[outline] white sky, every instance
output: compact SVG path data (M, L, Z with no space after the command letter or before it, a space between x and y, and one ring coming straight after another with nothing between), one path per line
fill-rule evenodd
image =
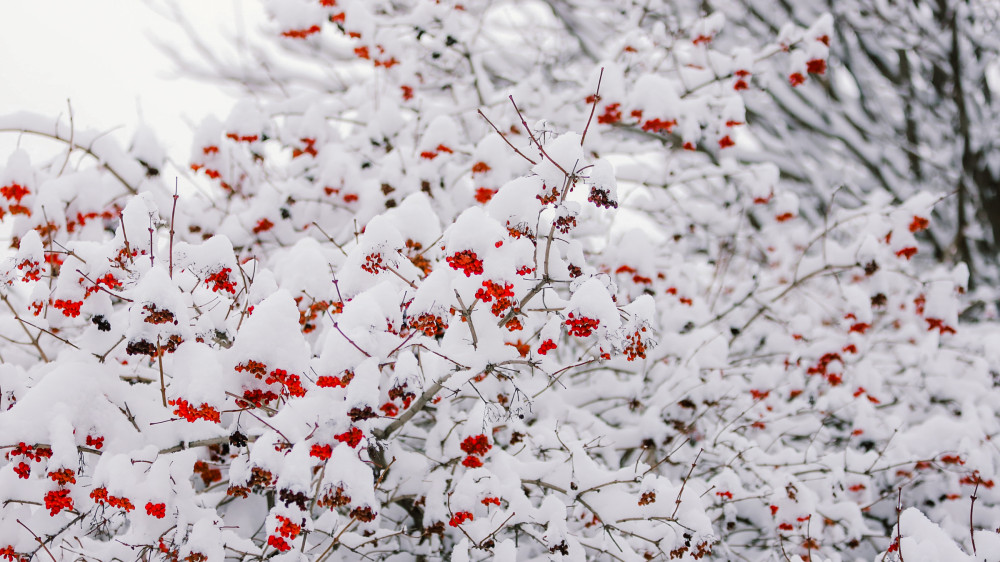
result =
M182 49L186 47L186 39L177 27L140 0L0 0L0 115L25 110L52 116L67 114L67 98L71 99L77 127L108 130L120 127L114 134L126 145L137 123L143 121L150 125L173 157L186 161L190 148L190 122L197 123L203 116L213 113L224 119L232 102L217 86L178 77L172 61L157 49L151 37L156 36L169 40ZM177 0L177 4L207 29L235 29L240 13L241 0ZM0 165L17 142L16 135L0 134Z

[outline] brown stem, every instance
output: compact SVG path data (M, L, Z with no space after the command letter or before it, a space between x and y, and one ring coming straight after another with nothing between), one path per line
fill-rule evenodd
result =
M37 337L33 337L31 333L26 326L26 322L20 316L9 301L6 295L0 295L3 301L19 323L33 345L39 353L42 360L47 363L50 361L49 359L40 345Z
M168 406L165 388L165 379L162 361L162 349L160 343L160 337L157 335L157 353L160 379L162 404L165 409Z
M478 340L472 319L472 310L478 301L478 297L468 308L466 308L462 299L457 290L456 289L455 294L461 308L461 314L466 320L469 326L472 339L472 345L475 350L477 348Z
M68 143L70 145L67 151L66 156L60 169L57 175L60 178L64 172L72 154L75 134L74 114L70 99L68 97L67 100L68 114L70 126L70 135Z
M173 195L173 202L171 216L169 236L169 275L172 280L173 266L173 252L175 229L175 216L178 198L178 192L177 179L175 176L175 191Z
M22 128L0 128L0 132L11 132L23 134L31 134L48 138L69 144L71 149L80 150L94 158L101 163L101 166L114 176L132 195L138 193L137 189L129 184L125 179L106 162L89 148L80 145L69 139L64 138L56 134Z
M901 497L902 491L902 486L898 490L898 495L896 507L897 521L897 543L900 562L904 562L902 544L902 538L900 520L900 516L902 509L902 501Z
M130 246L127 236L127 230L126 230L122 211L119 211L119 218L123 236L125 252L126 256L129 260L130 263L134 263L131 253Z
M436 381L422 393L404 413L383 429L377 429L372 432L378 439L386 439L404 425L424 407L444 386L443 382L451 376L449 374Z
M334 321L333 327L354 347L364 355L370 359L371 355L358 346L355 342L344 333L340 328L338 323Z
M536 165L536 162L524 154L511 143L506 137L490 120L480 109L478 112L506 143L519 155L533 165Z
M18 320L34 328L35 328L59 341L68 345L76 349L80 349L78 346L46 329L38 326L27 320L20 319Z
M518 310L523 310L527 303L535 296L543 290L550 280L547 276L546 276L528 292L517 307L512 307L498 324L498 327L503 327L515 316Z
M15 521L28 531L45 551L54 562L56 562L56 558L52 554L47 547L45 543L39 536L23 523L19 518Z
M154 256L154 229L152 225L152 219L150 216L150 225L148 229L149 234L150 238L150 248L149 255L151 267L155 267Z
M974 536L973 515L974 504L978 497L977 495L978 489L981 479L977 473L975 487L971 498L969 518L970 536L972 546L975 557L976 553L976 545Z
M599 77L590 114L588 120L581 137L580 144L582 147L594 115L596 111L597 104L600 100L600 96L599 93L604 71L604 67L601 67Z
M690 478L701 455L704 449L700 449L693 462L692 463L688 473L682 481L681 487L675 500L675 507L671 515L671 519L675 518L678 510L682 501L681 497L685 488L687 482Z
M570 175L561 165L548 155L538 139L534 136L520 110L514 100L513 95L508 96L532 142L538 147L542 156L548 160L568 178Z
M135 302L131 299L118 295L103 287L99 284L90 278L87 274L83 273L80 269L75 270L87 280L91 282L94 286L96 288L105 292L114 297L122 300L126 302Z
M351 527L356 520L356 518L352 516L352 517L336 536L333 537L333 540L327 549L316 559L320 562L326 559L326 558L331 552L334 547L339 544L339 540L342 535Z

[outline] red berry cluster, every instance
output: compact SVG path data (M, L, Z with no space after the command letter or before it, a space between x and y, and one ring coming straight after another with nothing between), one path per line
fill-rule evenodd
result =
M431 337L438 335L442 335L448 326L444 319L431 313L424 313L417 317L409 319L409 324L410 328L423 333L425 335Z
M935 318L924 318L928 325L927 331L939 330L939 334L956 334L956 329L946 324L945 324L944 320Z
M310 333L316 329L316 325L314 322L321 313L329 310L334 314L342 312L343 304L338 302L333 303L323 300L315 300L307 306L305 310L299 309L300 315L299 322L303 327L302 329L303 333ZM296 306L301 306L303 297L295 297Z
M670 133L677 124L677 120L662 120L658 118L654 118L646 121L642 124L642 130L657 133L664 131Z
M842 382L842 375L838 373L834 373L828 372L828 368L831 363L838 362L843 363L842 359L839 353L833 352L822 355L816 365L812 366L807 369L807 374L810 375L818 374L824 377L831 385L836 386Z
M266 391L258 389L249 389L244 391L242 399L237 401L237 405L242 408L247 408L251 405L258 408L266 404L279 398L278 394L277 394L272 391Z
M331 445L327 444L323 445L313 444L310 451L310 456L318 458L321 460L328 460L332 455L332 449Z
M109 289L121 289L123 286L121 282L117 279L116 279L112 273L108 273L96 279L92 286L87 287L85 291L85 298L96 292L100 291L100 286L103 285ZM81 284L84 280L84 278L80 277L79 281Z
M480 187L476 189L474 198L478 202L482 204L488 203L497 192L498 190L493 189L486 187Z
M317 386L325 388L336 388L340 387L345 388L351 381L354 375L352 371L347 371L343 377L325 375L317 378Z
M301 532L301 525L293 523L289 518L279 515L277 518L280 524L275 530L277 534L268 536L268 544L281 552L291 550L291 547L287 541L294 540Z
M646 331L646 327L642 327L641 329L628 336L626 339L627 344L624 350L624 353L628 361L633 361L637 358L645 359L647 348L645 343L642 338L641 333Z
M279 383L283 388L283 393L295 397L301 397L305 395L306 391L302 386L300 376L293 374L288 374L286 370L282 369L274 369L264 380L265 383L270 384Z
M461 450L468 455L462 462L463 465L470 468L477 468L483 465L482 461L480 457L484 456L492 447L487 436L483 434L473 436L469 436L460 445Z
M457 527L462 524L468 520L470 521L475 519L472 513L467 511L460 511L455 513L449 522L449 525L453 527Z
M501 285L490 280L482 282L482 288L476 291L475 297L484 302L490 302L496 299L496 301L491 308L491 312L498 317L502 317L505 310L513 306L516 302L511 298L514 297L513 285L508 283Z
M333 436L337 441L345 443L354 448L360 444L363 434L359 428L355 427L351 427L349 431Z
M234 368L235 371L240 372L246 371L249 373L254 375L258 378L263 378L267 371L267 367L264 363L253 360L249 360L243 364L237 364Z
M158 519L163 519L166 515L166 507L164 503L156 503L148 502L145 506L146 511L148 515L152 516Z
M826 61L822 59L813 59L806 62L806 70L808 74L815 74L820 75L825 74L826 68ZM804 75L798 71L789 75L789 82L791 86L796 87L804 83L806 79Z
M568 319L564 322L570 328L569 331L570 335L581 337L585 337L590 336L599 324L598 320L589 318L585 316L574 317L574 313L568 313Z
M53 307L62 311L63 315L69 317L76 317L80 315L80 309L83 303L82 301L72 301L57 299L52 304Z
M746 78L752 73L744 69L741 69L734 72L734 77L735 75L737 79L734 84L733 89L737 91L745 90L749 88Z
M236 282L230 279L229 275L233 269L226 267L206 277L204 281L210 287L213 292L217 292L220 290L225 290L234 295L236 291Z
M460 446L461 449L468 454L485 455L492 447L487 436L483 434L474 436L470 436L465 439Z
M222 473L219 468L215 468L207 462L202 460L198 460L193 464L192 471L195 474L199 475L204 485L208 486L210 484L214 482L221 481L222 477Z
M258 234L269 230L275 226L275 224L267 218L261 218L258 222L253 229L253 234Z
M425 159L432 160L442 153L446 153L450 154L453 153L453 150L445 145L440 144L432 151L425 151L421 152L420 156Z
M73 499L69 494L69 490L64 489L50 491L45 495L44 500L45 508L50 510L50 516L54 517L57 514L62 510L71 510L74 508Z
M547 339L542 342L537 351L539 354L546 355L548 351L552 350L557 348L557 346L552 339Z
M67 468L54 471L50 471L48 474L49 478L60 485L72 484L76 484L75 472L72 470Z
M622 114L620 109L621 103L612 103L605 106L603 113L597 117L598 124L612 124L620 122L622 118Z
M457 253L451 256L446 257L446 261L454 270L462 270L467 278L474 274L478 275L483 273L483 261L479 259L476 253L470 250L465 250Z
M245 142L249 143L256 142L260 138L258 134L242 135L235 133L226 133L226 137L235 141L240 142Z
M929 219L915 215L909 227L909 232L914 233L927 229L929 225Z
M398 415L399 409L397 405L390 401L391 402L387 402L380 406L380 410L382 410L385 416L390 418L394 417Z
M39 262L26 259L17 265L17 269L24 272L22 279L24 282L35 281L40 281L41 270L39 268L40 262Z
M31 215L30 209L20 204L22 198L30 193L29 189L17 183L12 183L7 185L0 187L0 193L9 201L14 199L15 203L10 205L9 210L12 214L20 214ZM1 219L4 211L0 210L0 217Z
M306 146L303 148L293 148L293 158L297 158L304 154L308 154L314 157L318 155L318 152L315 145L317 139L313 138L300 138L300 141Z
M4 456L8 459L15 456L23 456L27 459L32 461L39 462L43 459L51 458L52 452L50 448L44 447L36 447L28 445L24 442L21 442Z
M595 204L597 207L612 208L618 208L618 203L611 198L609 191L593 186L588 197L588 201Z
M282 32L281 35L283 37L297 39L304 39L313 34L318 33L322 30L319 25L315 24L307 28L287 30Z
M169 405L176 406L173 413L190 422L193 422L199 419L203 419L216 423L220 423L220 413L213 407L206 403L202 403L199 407L194 407L186 400L179 398L168 402Z
M380 252L375 252L365 257L365 262L361 265L361 269L373 275L378 274L379 272L387 269L383 262L383 258Z
M91 491L90 498L96 503L100 505L106 503L111 506L128 512L133 510L136 508L127 497L118 497L108 494L106 487L99 487Z

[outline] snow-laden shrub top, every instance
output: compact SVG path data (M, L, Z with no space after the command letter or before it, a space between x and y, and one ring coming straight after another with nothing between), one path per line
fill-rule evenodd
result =
M903 550L906 559L960 559L970 551L967 494L976 492L974 535L979 554L1000 551L996 522L996 330L958 321L968 270L936 266L919 252L938 194L920 194L901 203L832 201L823 222L811 223L745 126L744 97L760 89L759 75L800 84L824 78L833 20L823 16L807 29L789 26L763 44L719 53L712 40L726 31L722 15L675 19L661 2L623 3L621 12L602 2L383 2L298 0L267 3L271 19L261 23L261 64L238 77L251 92L225 119L207 121L197 131L181 193L161 177L163 153L144 132L127 151L101 135L22 113L0 118L0 129L56 136L82 159L39 161L17 150L0 170L0 211L15 239L2 267L0 338L0 557L110 560L613 559L866 559ZM733 158L744 143L757 165Z

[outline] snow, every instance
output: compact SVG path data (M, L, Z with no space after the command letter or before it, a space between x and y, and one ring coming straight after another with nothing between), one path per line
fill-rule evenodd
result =
M989 523L998 516L995 402L998 360L995 310L968 309L979 266L938 263L928 241L939 230L950 197L924 185L892 195L832 181L844 155L821 160L802 142L806 174L789 175L793 121L774 123L756 99L770 92L792 110L822 106L817 57L826 60L833 18L815 14L761 40L733 10L706 15L682 2L671 19L655 1L648 16L587 1L476 4L273 1L243 39L253 63L215 65L247 91L225 116L199 125L175 202L174 181L148 171L170 165L153 127L135 129L129 148L80 126L69 161L20 149L0 171L0 217L15 243L1 261L5 311L0 319L0 484L7 503L0 512L0 553L36 548L22 526L105 559L131 559L138 551L195 559L272 557L277 560L380 558L528 559L765 558L785 547L787 559L884 559L898 531L906 559L968 559L970 530L983 556L1000 550ZM0 117L0 127L67 134L67 122L23 113ZM792 94L788 69L810 75ZM902 488L904 509L896 529L894 496ZM967 496L979 483L971 530ZM801 120L810 127L826 124L820 113Z

